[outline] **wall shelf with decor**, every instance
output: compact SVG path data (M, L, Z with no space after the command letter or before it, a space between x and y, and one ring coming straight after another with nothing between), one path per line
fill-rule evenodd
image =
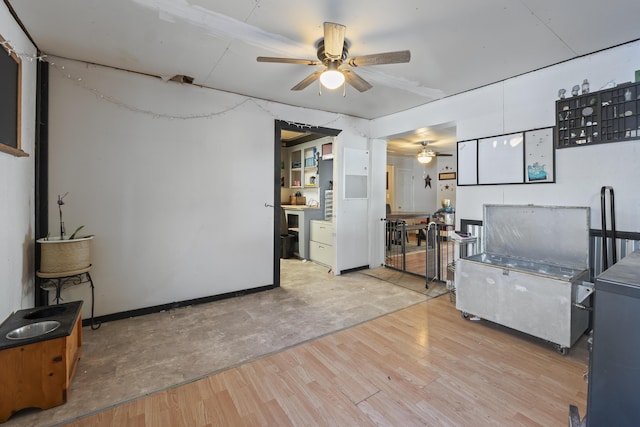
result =
M613 142L639 138L640 136L640 82L627 85L621 85L611 89L600 91L600 99L602 108L601 115L601 136L602 142Z
M563 99L556 101L556 112L557 130L556 148L566 148L578 146L624 141L640 138L640 82L622 84L612 88Z

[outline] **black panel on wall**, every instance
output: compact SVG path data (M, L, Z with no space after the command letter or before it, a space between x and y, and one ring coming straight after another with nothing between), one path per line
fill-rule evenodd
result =
M20 76L19 77L20 67L13 55L7 55L5 50L0 48L0 143L15 149L19 149L18 132L18 108L19 100L18 95Z
M38 62L37 74L36 105L35 168L35 239L46 236L48 232L48 98L49 76L49 66L47 62ZM35 306L47 305L47 297L48 293L40 288L41 279L36 277ZM34 259L35 267L37 271L40 262L38 249L36 246Z

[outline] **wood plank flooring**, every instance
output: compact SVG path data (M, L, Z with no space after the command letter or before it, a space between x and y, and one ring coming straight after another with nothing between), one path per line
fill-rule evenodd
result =
M188 384L157 393L73 422L71 426L296 426L305 425L370 426L567 426L569 404L577 404L581 413L585 413L587 385L582 376L587 368L587 350L574 349L565 357L554 352L550 344L484 321L476 322L462 319L446 295L291 348Z
M425 277L427 259L425 253L426 249L424 241L421 247L417 247L417 239L411 234L408 245L413 250L408 250L405 256L405 271ZM454 262L454 252L456 248L454 242L450 241L441 242L440 253L440 277L443 281L447 279L447 270L448 264ZM400 245L393 245L391 251L386 251L386 256L385 265L397 269L402 270L403 266L402 257L402 251ZM431 261L429 274L430 278L437 274L435 270L435 262ZM435 256L435 249L430 248L430 257Z

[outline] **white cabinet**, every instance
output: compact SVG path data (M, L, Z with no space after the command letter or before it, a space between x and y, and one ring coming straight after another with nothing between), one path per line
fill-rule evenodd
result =
M335 229L334 225L331 221L317 220L312 220L311 222L310 239L310 259L313 261L331 268L333 268L335 257Z

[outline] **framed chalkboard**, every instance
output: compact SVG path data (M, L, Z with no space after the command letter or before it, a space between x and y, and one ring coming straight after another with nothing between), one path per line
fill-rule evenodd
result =
M0 35L0 44L4 50L0 50L0 95L0 136L0 151L17 156L28 156L21 148L21 70L21 59L10 47L8 43Z

